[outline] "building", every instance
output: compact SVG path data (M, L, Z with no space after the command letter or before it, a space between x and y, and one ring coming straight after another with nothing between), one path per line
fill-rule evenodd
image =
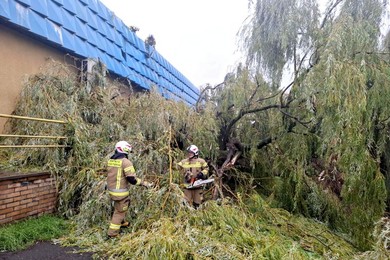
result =
M89 63L99 61L105 64L111 77L127 79L132 85L142 90L149 90L152 86L156 86L163 96L169 99L182 100L190 105L194 105L199 95L199 90L183 75L164 58L153 46L140 39L133 30L98 0L0 0L0 110L1 114L10 114L14 110L14 106L21 89L21 84L24 77L38 72L40 67L46 63L48 57L67 63L72 63L71 57L76 57L86 63L88 68ZM0 117L0 134L2 131L6 120Z

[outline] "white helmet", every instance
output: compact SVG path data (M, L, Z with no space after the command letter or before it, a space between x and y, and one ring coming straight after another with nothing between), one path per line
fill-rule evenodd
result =
M190 152L192 153L196 156L200 155L199 154L199 150L197 146L195 145L190 145L186 150L188 151L186 152Z
M128 142L124 141L120 141L116 143L115 148L117 152L121 153L128 154L132 151L132 147Z

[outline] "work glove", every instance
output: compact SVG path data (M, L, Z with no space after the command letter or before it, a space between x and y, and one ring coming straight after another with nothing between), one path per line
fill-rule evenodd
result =
M154 187L154 184L146 181L143 181L141 185L142 186L148 188L146 189L150 189Z
M204 177L204 176L201 172L197 174L196 178L199 179L203 179Z

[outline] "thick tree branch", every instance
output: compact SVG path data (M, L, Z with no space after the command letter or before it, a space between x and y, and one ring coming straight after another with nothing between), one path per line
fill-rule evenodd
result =
M335 1L331 7L330 7L325 15L320 27L320 29L323 29L327 21L330 17L333 11L343 0L339 0Z
M236 117L231 120L227 127L230 133L231 128L245 115L247 114L259 112L264 111L269 109L278 108L282 108L282 106L278 105L269 105L263 107L251 109L245 110L240 111L240 112Z
M282 110L280 110L281 113L288 117L293 119L300 124L305 127L308 128L308 126L306 126L312 122L312 120L308 121L306 121L306 122L299 119L299 118L292 115Z
M196 111L199 112L199 104L202 99L203 98L206 91L210 90L214 90L221 86L222 86L226 83L225 82L221 82L223 83L220 83L213 87L212 86L208 84L201 92L199 95L199 96L195 105Z

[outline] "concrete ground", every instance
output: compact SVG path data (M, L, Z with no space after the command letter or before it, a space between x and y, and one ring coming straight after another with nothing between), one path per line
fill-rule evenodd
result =
M76 253L76 248L72 247L61 247L60 245L56 245L46 241L44 242L39 242L26 249L21 251L11 252L0 252L0 260L70 260L74 259L79 260L88 260L92 259L92 253Z

